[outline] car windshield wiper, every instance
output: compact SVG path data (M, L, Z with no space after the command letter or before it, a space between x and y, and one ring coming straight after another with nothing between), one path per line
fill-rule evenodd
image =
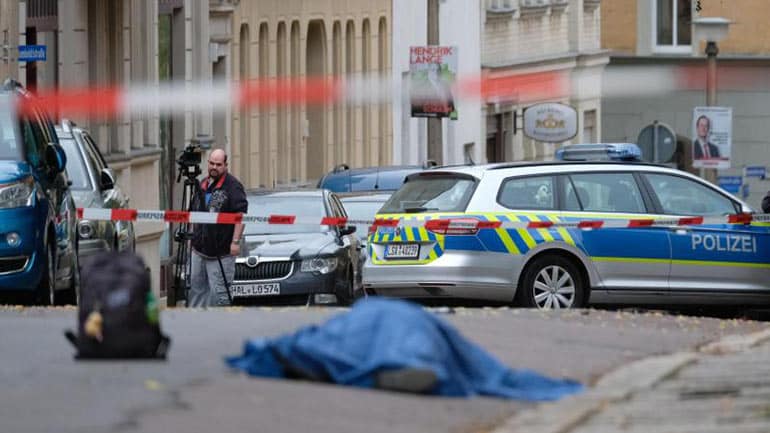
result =
M416 207L409 207L402 209L407 213L420 213L428 211L437 211L440 209L436 208Z

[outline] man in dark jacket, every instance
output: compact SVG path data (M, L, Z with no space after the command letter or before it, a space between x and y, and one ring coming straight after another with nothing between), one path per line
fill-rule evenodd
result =
M762 202L762 209L764 213L770 213L770 191L768 191Z
M240 254L240 241L244 227L240 224L197 224L193 230L191 284L188 296L188 307L202 307L228 305L229 303L226 284L232 283L235 270L235 258ZM243 186L240 181L227 171L227 156L224 150L216 149L210 153L208 161L208 176L200 182L200 191L193 196L191 209L197 211L232 213L248 213L248 204Z

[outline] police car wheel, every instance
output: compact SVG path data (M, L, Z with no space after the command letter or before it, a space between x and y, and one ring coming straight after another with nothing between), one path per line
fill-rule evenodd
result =
M540 309L556 309L579 308L584 306L586 299L585 284L577 266L570 260L564 257L555 255L548 255L537 258L527 266L523 277L522 284L517 291L516 303L521 306Z

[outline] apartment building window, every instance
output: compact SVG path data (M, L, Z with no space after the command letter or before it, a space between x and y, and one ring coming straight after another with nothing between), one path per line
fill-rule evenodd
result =
M516 11L516 10L511 0L485 0L486 9L486 20L507 20L513 17Z
M653 34L655 50L656 52L687 53L691 52L692 10L691 0L654 0L652 3L655 9L653 15L654 30Z
M487 3L487 10L494 11L508 11L513 9L512 0L487 0L486 5Z

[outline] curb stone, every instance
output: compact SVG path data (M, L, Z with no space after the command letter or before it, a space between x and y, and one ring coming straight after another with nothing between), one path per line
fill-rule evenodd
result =
M613 403L628 399L635 393L654 386L688 365L695 362L702 356L722 355L744 351L770 338L770 328L765 330L745 335L732 335L690 351L677 352L673 354L648 357L620 367L600 378L594 387L582 394L566 398L554 403L543 403L530 410L524 410L507 419L503 424L491 431L491 433L567 433Z
M703 346L698 349L698 353L709 355L721 355L741 352L761 343L766 340L770 339L770 329L765 330L742 336L738 335L728 336L720 340Z

